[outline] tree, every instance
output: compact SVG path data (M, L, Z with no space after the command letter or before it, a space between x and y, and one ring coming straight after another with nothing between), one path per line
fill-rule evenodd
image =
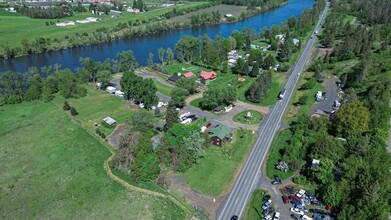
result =
M335 133L344 137L346 137L350 134L355 134L355 133L359 134L364 132L368 130L369 120L370 119L368 110L361 101L356 101L350 104L343 105L340 109L335 115L334 122Z
M272 81L272 77L270 73L266 72L265 72L256 79L256 80L245 93L246 100L257 103L261 102L266 95L270 88L272 84L271 81Z
M231 104L236 101L236 92L232 87L228 86L226 87L213 87L211 88L207 91L203 93L203 100L201 103L201 107L204 109L213 109L218 106L227 106Z
M25 99L29 101L40 99L41 99L42 95L43 87L43 80L41 76L39 74L38 70L34 69L36 70L28 79L28 90L27 90L25 95Z
M78 114L77 110L73 107L71 107L70 110L71 115L74 116L78 115Z
M63 69L65 70L60 70L55 73L55 77L58 84L58 89L60 94L65 98L74 98L83 97L87 95L87 91L81 84L79 80L76 75L75 75L68 69Z
M71 109L71 107L67 101L67 100L64 101L63 110L67 111Z
M185 100L189 94L189 93L186 89L180 88L174 88L171 92L171 102L177 107L183 107L185 104Z
M160 47L158 50L158 56L161 63L164 64L164 60L165 50L163 47Z
M94 84L96 83L97 74L100 68L100 64L99 62L95 62L93 59L86 57L87 58L83 58L81 56L80 61L84 66L84 69L87 70L88 74L89 80L91 80L95 83Z
M114 63L114 64L116 68L117 72L130 71L132 71L139 66L139 65L134 56L133 51L129 50L128 51L124 51L120 53L117 53L117 59Z
M299 98L298 103L298 104L303 105L305 105L306 104L308 99L308 95L303 95Z
M180 88L186 89L187 90L189 94L193 94L197 92L197 89L198 85L193 78L188 78L182 77L176 82L176 86Z
M152 66L154 63L154 56L152 52L150 52L148 56L147 62L148 64L148 66Z
M313 78L310 79L310 80L305 83L301 86L301 89L307 90L311 89L315 86L316 82L317 81Z
M139 111L136 111L132 113L130 118L128 122L132 127L133 129L141 131L147 131L153 129L156 122L156 118L152 116L155 116L151 112L144 109L140 109Z
M200 45L199 40L196 38L192 36L182 36L178 42L175 47L175 51L178 58L181 62L187 61L190 62L195 61L199 59Z
M275 57L270 54L264 59L263 64L263 69L270 69L270 68L275 66L276 62Z
M166 53L166 54L168 65L171 65L173 60L174 60L174 54L171 48L167 48Z
M341 194L337 188L337 186L332 182L324 185L323 186L321 190L321 197L327 205L330 205L337 208L340 203L342 197Z
M165 118L166 124L164 126L164 131L168 131L173 125L179 122L179 114L174 103L170 101L168 104L167 109L167 113Z
M105 88L110 85L110 82L112 78L112 74L108 71L106 70L102 70L104 71L99 71L97 75L97 80L102 83L102 88Z

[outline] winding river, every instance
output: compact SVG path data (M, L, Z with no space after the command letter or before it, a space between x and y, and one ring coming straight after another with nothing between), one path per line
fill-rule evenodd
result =
M36 54L5 60L0 60L0 72L11 70L21 72L27 71L29 67L34 66L39 69L44 66L59 64L64 68L76 69L80 65L79 60L80 57L90 57L97 61L103 61L107 58L115 58L116 54L125 50L132 50L136 58L140 65L146 65L147 59L149 52L153 52L157 62L157 50L161 47L165 48L169 47L173 49L177 41L184 35L201 36L206 34L212 38L219 33L224 37L228 37L233 30L240 30L245 27L256 29L258 32L264 26L268 27L280 24L291 16L299 16L304 10L312 7L314 0L289 0L288 3L280 7L235 23L227 23L211 26L199 27L177 30L172 30L152 35L122 39L100 44L67 49L51 52L47 52L40 54Z

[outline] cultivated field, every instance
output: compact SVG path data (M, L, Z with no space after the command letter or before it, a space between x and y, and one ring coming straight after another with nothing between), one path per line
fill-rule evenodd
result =
M72 122L67 113L50 103L34 102L27 102L22 104L0 107L0 219L184 219L184 213L170 201L128 190L121 185L111 180L103 168L103 163L112 154L101 143L76 124Z

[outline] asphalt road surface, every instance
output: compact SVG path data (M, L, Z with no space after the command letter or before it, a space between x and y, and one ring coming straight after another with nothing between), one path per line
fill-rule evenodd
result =
M285 87L286 91L285 96L282 100L277 102L263 121L258 131L259 135L254 147L241 172L232 190L222 202L216 212L217 220L230 220L232 216L236 215L240 218L242 217L246 204L253 190L255 189L257 181L260 181L261 171L261 167L263 163L275 135L281 124L281 119L292 95L300 76L298 73L302 72L311 50L314 44L315 36L312 34L300 58L290 74ZM325 10L324 10L314 31L319 29L329 8L329 3L328 2ZM288 216L281 216L281 219L288 219Z

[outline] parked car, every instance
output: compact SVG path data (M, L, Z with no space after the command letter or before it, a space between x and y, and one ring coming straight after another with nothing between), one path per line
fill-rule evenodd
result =
M287 196L282 196L282 201L283 199L284 204L288 204L289 202L289 200Z
M263 198L263 202L268 202L266 201L270 200L271 196L269 195L265 195Z
M293 208L293 207L289 210L292 212L299 215L304 215L304 212L301 210L297 208Z
M321 214L325 214L326 212L320 209L309 209L309 212L314 213Z
M273 207L269 207L263 211L262 214L265 216L269 214L274 212L274 208Z
M311 201L311 204L319 206L323 206L323 203L318 200L315 199Z
M296 205L296 209L297 208L305 212L309 212L308 211L303 205Z
M238 216L234 215L233 215L230 220L238 220Z
M279 220L280 218L280 213L278 212L277 211L274 215L274 216L273 220Z
M312 220L312 218L306 215L302 215L300 218L302 219L300 220Z
M281 177L278 175L277 174L273 175L273 176L275 180L275 181L282 182Z
M296 195L297 197L302 198L306 191L302 189L300 189L298 193Z
M316 220L323 220L322 216L320 215L313 215L312 217Z
M302 203L300 201L296 200L291 200L291 203L295 205L302 205Z
M301 199L299 197L292 195L288 197L290 200L296 200L301 202Z
M268 208L269 208L272 203L272 200L269 199L268 201L263 204L262 209L264 210Z
M261 220L272 220L272 216L270 215L268 215Z
M277 185L282 184L282 182L276 181L275 180L270 183L273 185Z
M292 214L290 215L292 219L296 220L300 220L299 217L295 216L297 215Z

